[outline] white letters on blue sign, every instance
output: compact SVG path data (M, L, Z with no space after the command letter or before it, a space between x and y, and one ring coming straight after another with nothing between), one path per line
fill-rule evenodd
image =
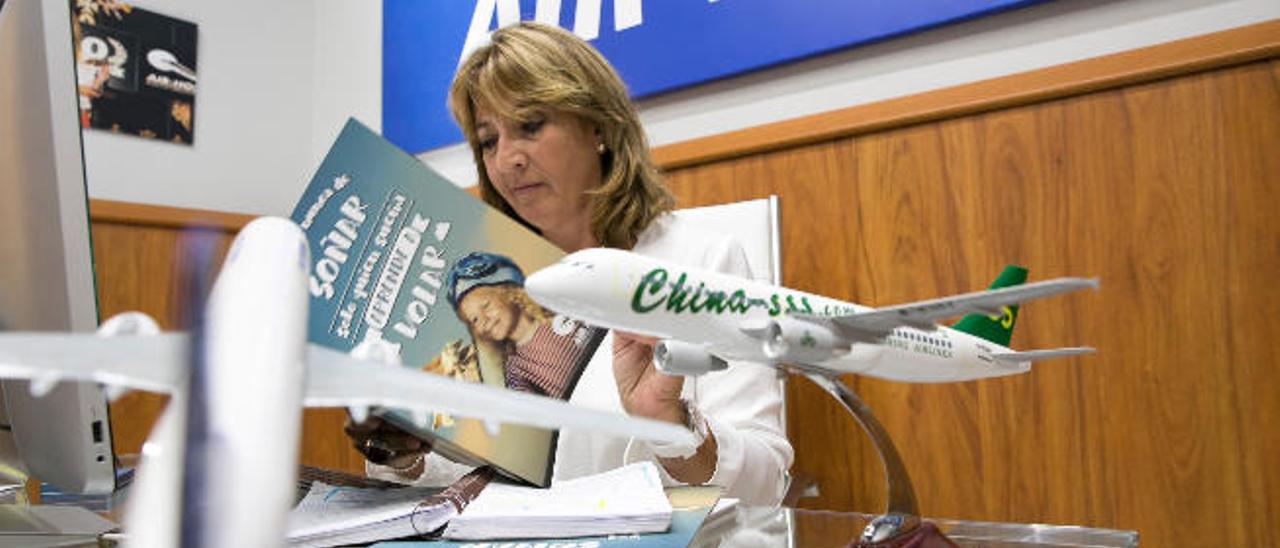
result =
M537 22L549 25L558 26L561 9L561 0L538 0L536 4L535 19Z
M578 0L574 20L574 27L573 32L584 40L593 40L599 36L599 24L601 13L601 0Z
M496 9L499 27L510 25L519 21L519 7L518 0L477 0L458 62L458 66L473 51L488 41L489 36L488 25ZM542 1L540 0L538 7L538 15L542 15Z
M584 40L593 40L599 36L600 18L602 0L579 0L576 7L573 32ZM642 13L641 0L614 0L614 19L615 31L620 31L640 25L642 21Z
M498 28L517 23L520 19L520 0L477 0L463 47L458 59L458 65L473 51L488 41L490 34L488 27L496 12ZM593 40L599 36L602 0L578 0L575 11L573 33L585 40ZM614 31L620 31L641 25L643 21L642 10L642 0L614 0ZM535 7L535 20L544 24L559 25L562 0L537 0Z

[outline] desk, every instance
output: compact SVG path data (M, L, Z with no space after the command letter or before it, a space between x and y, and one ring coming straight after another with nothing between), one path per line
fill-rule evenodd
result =
M739 507L708 518L688 546L699 548L725 547L738 548L813 547L844 546L857 536L873 516L859 513L781 508ZM1010 524L931 519L960 546L981 546L989 548L1029 548L1034 546L1067 547L1089 546L1098 548L1138 546L1137 532L1082 527ZM5 506L0 506L0 523L9 534L0 535L0 546L97 547L96 535L85 533L107 522L82 523L84 514L63 517L76 520L78 534L51 530L47 526L51 515L45 514L36 519L30 508L40 508L42 512L62 512L58 507L26 507L25 511L5 513ZM555 545L558 541L547 541L546 545Z
M0 547L34 547L38 548L55 547L97 547L99 535L115 528L114 524L89 511L76 507L8 505L0 505Z
M845 546L855 539L874 516L860 513L780 508L737 507L724 514L709 518L690 543L690 547L814 547ZM1113 547L1137 547L1138 533L1130 531L1067 526L1014 524L962 521L928 518L960 546L980 546L988 548L1073 547L1085 546L1102 548Z
M709 516L687 545L692 548L796 548L848 546L874 516L859 513L779 508L739 507ZM1008 524L929 519L961 547L980 546L986 548L1078 547L1104 548L1137 546L1136 532L1061 526ZM677 547L685 544L667 535L656 534L623 537L604 541L598 546L637 547ZM518 541L509 545L543 548L594 545L595 538L584 543L582 539L542 539L529 541ZM410 542L379 543L378 548L429 548L433 546L472 546L465 542ZM507 546L503 541L478 541L474 545Z

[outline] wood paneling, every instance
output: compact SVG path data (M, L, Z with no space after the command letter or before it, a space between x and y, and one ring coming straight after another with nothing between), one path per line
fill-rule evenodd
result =
M108 200L96 199L91 202L91 214L93 221L103 223L145 227L184 230L198 227L218 232L233 234L255 217L250 215L199 209L181 208Z
M1038 72L696 141L657 150L683 207L781 195L784 282L800 289L877 306L980 289L1009 261L1027 265L1036 279L1067 275L1099 276L1103 290L1036 302L1024 308L1013 343L1018 349L1091 344L1100 350L1093 356L1043 363L1024 376L952 385L911 385L851 377L845 380L875 409L904 454L925 514L948 518L1091 525L1139 530L1145 545L1280 545L1273 524L1280 523L1280 430L1263 422L1280 414L1280 359L1273 341L1280 339L1280 226L1275 197L1280 189L1280 61L1276 60L1280 23L1274 22ZM821 497L802 501L807 507L877 511L884 502L880 465L856 427L825 394L802 379L788 384L788 429L797 451L795 470L817 479ZM152 217L140 227L125 216L102 215L95 201L94 242L103 314L138 307L173 325L182 316L172 298L180 225ZM302 452L307 463L358 471L361 463L340 432L342 411L307 413ZM111 409L118 448L135 451L159 403L127 398ZM205 226L227 239L240 222L233 218Z
M1280 413L1280 367L1274 342L1280 337L1280 293L1273 280L1280 269L1280 228L1274 195L1280 188L1280 77L1280 61L1267 61L1077 97L840 139L672 171L668 181L686 206L779 194L782 208L783 270L786 285L878 306L983 288L1006 262L1027 265L1035 278L1076 275L1101 277L1102 291L1035 302L1023 308L1013 345L1019 349L1092 344L1098 355L1041 364L1025 376L952 385L910 385L853 377L847 379L884 422L905 457L926 515L966 519L1073 524L1136 529L1150 545L1275 545L1280 491L1280 431L1264 422ZM789 431L797 452L796 470L817 478L822 496L805 506L877 511L884 502L880 466L854 425L816 387L796 378L788 388Z
M234 235L252 216L219 212L96 200L90 203L96 278L100 317L105 318L124 311L137 310L151 315L167 330L184 328L184 299L179 298L178 289L183 270L194 258L194 239L212 239L213 269L219 267ZM364 464L358 453L349 447L341 430L346 415L343 410L318 409L305 411L300 451L303 463L361 473ZM110 405L113 445L117 454L137 454L168 398L148 393L131 392Z
M185 328L183 300L178 298L181 273L192 257L183 249L190 249L190 241L197 238L211 238L216 243L213 247L219 264L230 240L230 235L221 231L206 229L186 231L134 221L103 220L98 217L100 201L91 203L92 236L99 314L104 319L124 311L140 311L152 316L166 330ZM151 427L167 400L166 396L132 391L110 405L113 448L117 454L137 454Z

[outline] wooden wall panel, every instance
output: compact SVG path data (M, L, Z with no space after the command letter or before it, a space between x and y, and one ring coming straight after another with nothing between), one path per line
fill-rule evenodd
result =
M93 244L100 317L104 319L121 312L135 310L144 312L155 318L166 331L184 327L184 299L178 297L181 272L194 258L191 251L194 238L212 239L213 260L211 274L218 268L236 232L250 220L252 216L94 200L91 205ZM302 463L363 473L363 462L340 432L346 414L343 410L318 409L304 411L300 453ZM167 397L132 391L110 405L113 447L118 455L137 454L167 401Z
M1100 276L1103 290L1032 303L1023 309L1013 346L1031 348L1088 344L1100 349L1096 356L1042 363L1025 376L952 385L910 385L853 377L846 379L876 411L904 453L925 514L950 518L1079 524L1140 530L1145 545L1275 545L1278 432L1263 421L1280 411L1275 340L1280 337L1280 292L1272 280L1280 269L1280 228L1274 195L1280 185L1280 91L1275 60L1033 105L834 140L673 171L668 180L686 206L780 194L785 283L804 290L881 305L983 288L1007 261L1028 265L1034 278L1074 275ZM797 378L788 389L789 431L798 453L795 470L817 478L822 496L806 506L875 511L884 503L879 465L854 425L817 389Z

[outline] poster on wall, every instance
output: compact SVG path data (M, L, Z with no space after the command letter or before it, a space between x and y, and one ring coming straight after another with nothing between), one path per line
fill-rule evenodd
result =
M72 6L81 127L101 130L188 145L194 143L195 103L197 84L196 59L197 25L113 0L70 0Z

